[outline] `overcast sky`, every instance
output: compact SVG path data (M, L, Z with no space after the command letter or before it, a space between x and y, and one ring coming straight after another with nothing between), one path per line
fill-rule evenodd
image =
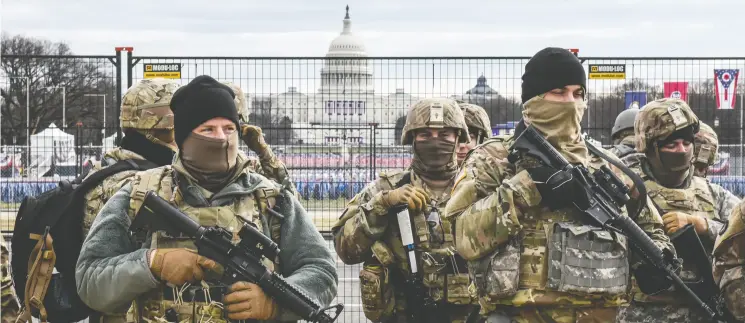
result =
M529 56L546 45L579 49L582 56L745 56L745 41L741 36L745 29L745 0L610 0L486 0L482 1L424 0L317 0L250 1L246 0L113 1L107 0L0 0L2 4L0 27L6 32L68 42L76 54L112 54L114 46L134 46L136 55L223 56L324 56L330 42L341 31L345 5L349 4L353 32L364 40L369 56Z

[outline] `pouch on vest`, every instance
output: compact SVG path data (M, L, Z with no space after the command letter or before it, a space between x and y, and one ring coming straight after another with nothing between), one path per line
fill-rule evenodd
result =
M485 297L493 300L512 296L517 292L519 285L520 259L522 254L521 248L522 240L519 236L511 239L506 243L500 246L494 251L481 259L468 262L468 269L469 275L476 289L477 294L480 298Z
M629 277L629 266L627 245L625 237L613 234L598 227L565 222L555 224L548 242L548 262L547 289L571 293L616 295L626 293Z
M389 269L380 264L374 262L370 264L365 264L359 274L361 295L364 314L370 320L374 322L380 322L386 320L394 313L395 305L394 286L390 283Z

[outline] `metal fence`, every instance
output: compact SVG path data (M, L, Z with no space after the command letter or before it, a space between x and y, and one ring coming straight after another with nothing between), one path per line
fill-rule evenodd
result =
M122 91L149 74L159 74L157 64L177 64L178 71L162 72L185 84L198 75L208 74L217 79L238 84L245 92L251 123L261 126L271 147L287 165L303 203L320 231L327 233L348 200L382 171L404 169L410 161L410 148L400 145L401 129L409 106L423 97L452 97L479 104L486 109L497 133L510 128L509 123L520 119L521 76L529 57L419 57L341 58L138 57L126 50L113 56L35 57L6 55L1 58L5 78L0 77L3 101L0 111L0 211L3 230L10 230L17 205L24 196L37 194L54 186L59 179L84 173L122 136L117 123ZM581 123L590 136L606 145L610 144L610 130L617 114L628 107L626 92L642 92L647 102L665 96L665 82L687 82L686 99L699 117L718 132L723 154L713 180L742 196L743 154L742 110L744 87L738 84L735 109L716 109L714 69L745 69L745 58L606 58L580 57L589 72L595 64L620 64L625 68L622 74L607 75L603 78L589 77L587 85L588 109ZM343 322L365 321L360 306L356 266L345 266L338 261L340 283L338 299L347 304Z

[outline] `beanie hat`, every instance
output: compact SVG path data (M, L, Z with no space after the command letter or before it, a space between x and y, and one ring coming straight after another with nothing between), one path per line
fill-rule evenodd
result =
M234 100L235 95L231 88L206 75L202 75L195 78L186 85L179 88L174 94L170 102L170 106L174 116L174 124L175 140L179 149L182 150L182 144L193 130L203 123L211 119L218 117L222 117L232 121L239 128L238 114Z
M522 77L522 103L526 102L534 97L557 88L562 88L568 85L580 85L586 90L586 73L579 59L572 53L568 50L562 48L548 47L536 53L525 66L525 71Z

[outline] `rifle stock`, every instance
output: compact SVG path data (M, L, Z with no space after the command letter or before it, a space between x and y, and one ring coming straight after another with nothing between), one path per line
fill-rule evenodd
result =
M631 243L632 250L648 264L656 269L672 282L673 286L687 297L695 306L699 308L711 319L725 319L721 307L716 304L708 303L703 300L686 285L677 274L679 264L668 249L661 250L648 235L629 217L622 214L622 206L629 201L629 189L610 169L604 166L592 175L583 165L572 165L531 126L523 128L510 149L510 161L514 162L523 154L534 157L549 167L562 171L570 173L574 181L578 181L584 189L588 201L573 201L574 206L585 216L582 220L609 230L624 234Z
M277 245L254 227L245 223L238 234L242 241L236 244L232 242L233 234L221 227L203 227L150 190L146 195L142 205L130 227L130 231L154 231L163 230L174 236L184 235L193 239L199 254L215 261L225 268L221 282L228 284L243 280L259 285L264 293L273 298L281 307L289 310L306 320L313 322L326 323L334 322L343 309L343 303L323 308L302 291L289 283L275 272L270 271L261 261L263 257L274 258L281 252ZM325 312L336 309L332 317Z

